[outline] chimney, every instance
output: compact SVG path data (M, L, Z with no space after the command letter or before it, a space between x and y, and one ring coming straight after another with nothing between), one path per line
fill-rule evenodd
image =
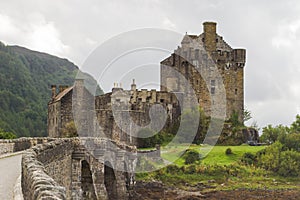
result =
M82 78L76 78L75 81L75 87L83 87L84 85L84 79Z
M56 96L56 85L51 85L52 97L53 100Z
M205 22L203 23L204 35L204 46L206 50L206 51L211 52L216 51L217 37L216 31L216 27L217 23L213 22Z
M62 86L61 84L59 87L59 93L63 92L64 88L63 84Z
M136 87L135 80L134 78L133 81L131 85L131 91L136 91Z

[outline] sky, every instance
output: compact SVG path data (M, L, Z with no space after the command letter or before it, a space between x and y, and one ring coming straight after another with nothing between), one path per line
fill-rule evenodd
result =
M245 104L247 109L251 111L253 119L247 124L256 123L260 128L270 124L275 125L279 124L290 125L295 118L296 114L300 112L300 68L298 59L300 55L299 51L300 43L300 2L296 0L283 1L279 0L253 0L249 1L237 0L191 0L187 1L177 0L112 0L108 1L96 0L28 0L24 1L16 0L2 1L0 3L0 40L8 45L17 45L63 57L68 59L81 67L95 49L113 37L126 32L143 28L150 28L165 29L182 34L202 34L202 24L205 20L218 22L217 31L233 48L247 48L247 61L245 69Z

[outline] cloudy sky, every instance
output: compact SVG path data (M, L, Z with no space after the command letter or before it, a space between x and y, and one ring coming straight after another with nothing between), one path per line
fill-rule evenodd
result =
M283 1L279 0L253 0L249 1L235 0L192 0L188 1L170 0L111 0L107 1L95 0L28 0L24 1L16 0L2 1L0 3L0 40L6 44L24 46L28 48L64 57L81 66L92 52L100 45L112 37L124 32L147 27L166 29L181 33L201 34L202 30L202 22L207 21L216 21L218 25L218 32L234 48L241 47L247 49L247 64L245 70L245 105L252 113L253 118L260 127L270 124L290 124L294 119L296 114L300 112L300 68L298 59L300 55L300 2L296 0Z

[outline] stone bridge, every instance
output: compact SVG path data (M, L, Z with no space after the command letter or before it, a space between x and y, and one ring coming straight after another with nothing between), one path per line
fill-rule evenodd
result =
M21 164L21 183L23 196L25 200L44 199L128 199L129 195L134 183L134 170L136 159L136 151L135 147L128 146L108 139L98 138L80 138L60 139L46 138L38 139L26 139L22 142L8 141L0 143L0 153L6 153L27 149L23 154Z

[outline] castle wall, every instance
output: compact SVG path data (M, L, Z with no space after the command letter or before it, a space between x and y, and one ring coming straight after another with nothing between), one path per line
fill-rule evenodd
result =
M246 60L246 49L233 49L224 41L222 37L216 34L216 23L210 22L204 23L204 33L198 36L192 35L185 35L181 43L181 47L178 47L171 56L161 62L161 90L171 92L182 92L188 96L192 93L188 89L187 85L191 86L197 96L200 107L202 107L206 114L210 116L212 105L223 100L224 99L216 99L220 96L216 95L223 83L226 91L226 119L229 119L233 112L237 112L241 121L243 120L244 98L244 68ZM221 74L222 80L217 76L215 69Z
M48 123L47 121L48 127L48 136L51 137L59 137L59 132L61 121L61 112L60 108L61 106L61 102L59 101L52 103L48 105Z
M152 106L159 105L167 112L166 124L161 128L165 129L172 125L172 123L179 118L181 112L178 100L174 93L162 92L154 90L133 90L125 91L121 88L115 88L112 93L109 93L96 97L95 102L97 119L103 133L109 138L129 144L133 145L137 145L137 134L140 128L138 127L145 127L150 124L150 109L159 109ZM150 129L156 130L160 126L152 121ZM162 110L155 110L156 115Z

